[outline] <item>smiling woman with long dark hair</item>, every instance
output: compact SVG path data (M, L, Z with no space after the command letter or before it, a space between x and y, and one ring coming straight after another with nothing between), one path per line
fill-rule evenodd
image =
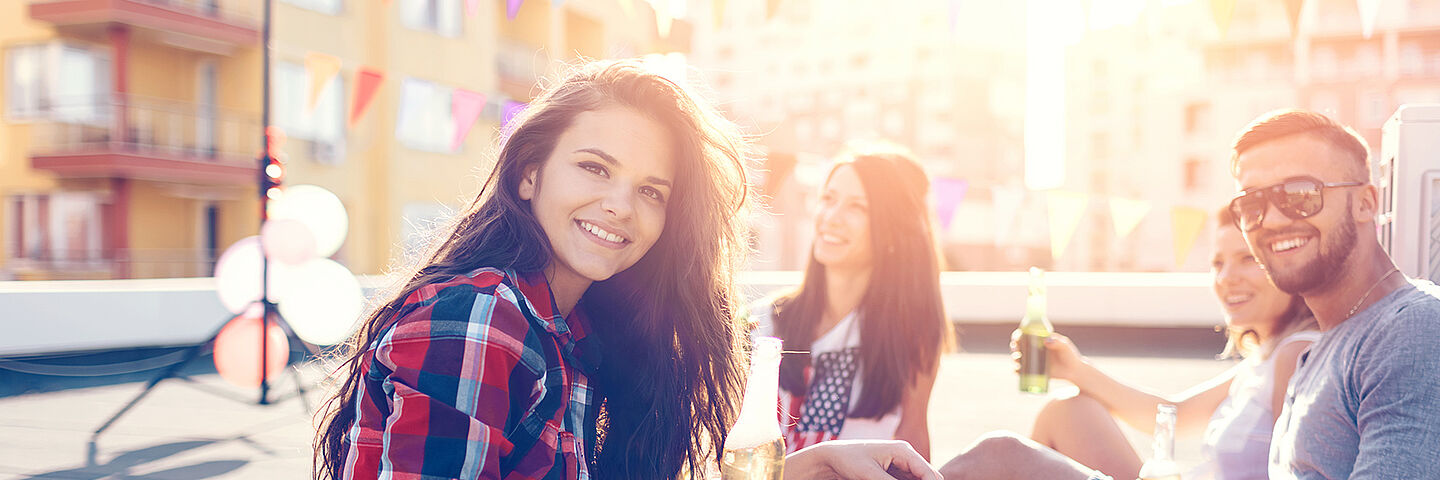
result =
M949 336L939 285L939 262L927 199L929 182L919 163L893 146L870 145L852 148L833 168L821 190L810 259L800 287L751 309L758 334L781 336L788 351L808 351L809 355L787 355L782 361L780 377L782 409L798 421L786 423L787 448L792 451L832 439L894 439L908 441L922 456L929 457L928 404L942 350Z
M481 193L406 276L406 281L363 321L341 368L343 382L325 411L316 444L316 475L334 478L673 478L683 473L695 477L720 448L734 416L741 373L737 366L734 271L745 251L744 143L737 130L684 88L632 62L599 62L579 68L535 99L516 122Z

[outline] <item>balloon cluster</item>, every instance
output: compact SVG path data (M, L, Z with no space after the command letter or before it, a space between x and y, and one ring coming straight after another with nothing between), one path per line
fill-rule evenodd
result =
M262 272L267 272L264 257L268 257L268 298L277 304L280 313L298 337L307 343L323 346L340 343L348 337L363 309L363 294L357 279L346 267L328 258L343 244L348 231L348 216L339 198L324 188L311 185L297 185L286 188L268 204L267 220L258 236L245 237L231 245L216 262L215 275L218 294L223 305L238 316L223 328L215 340L214 354L217 371L225 380L240 386L258 386L261 378L259 332L263 309L260 305ZM272 319L265 322L267 342L265 376L269 378L284 369L289 355L289 339Z

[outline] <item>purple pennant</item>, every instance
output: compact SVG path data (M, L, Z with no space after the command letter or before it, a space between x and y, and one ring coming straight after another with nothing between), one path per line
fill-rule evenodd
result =
M949 3L949 30L952 35L955 33L958 22L961 0L951 0Z
M522 112L527 105L526 103L509 100L505 100L502 112L502 117L501 121L502 127L502 131L509 132L511 127L511 123L515 116Z
M514 20L518 14L520 8L524 0L506 0L506 8L507 18L510 20Z
M941 233L948 231L953 217L958 207L961 203L968 189L968 181L964 179L937 177L931 184L936 196L936 212L941 228Z

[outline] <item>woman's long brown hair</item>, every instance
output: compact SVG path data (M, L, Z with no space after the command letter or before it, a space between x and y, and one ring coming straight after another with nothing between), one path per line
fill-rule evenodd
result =
M732 281L746 250L747 191L745 183L746 144L736 128L683 87L631 61L594 62L578 68L539 96L516 118L481 193L414 266L404 270L407 280L367 317L344 351L343 382L324 410L315 446L315 476L341 479L355 416L364 353L393 319L406 296L422 286L489 266L539 272L552 258L549 244L527 203L516 192L526 166L546 161L559 137L579 113L616 105L634 109L667 127L676 153L676 181L662 234L652 248L633 267L592 285L581 299L604 357L592 379L601 413L592 452L584 454L597 478L673 478L684 472L697 479L707 460L717 461L728 429L734 420L743 372L738 366L739 338L735 315L740 296Z
M939 281L940 263L927 202L928 178L918 163L900 151L850 152L833 168L854 167L868 199L871 242L874 262L867 289L857 309L860 326L860 362L863 373L863 386L857 404L851 406L850 416L860 418L879 417L895 409L918 376L935 368L940 354L949 342L951 331L944 314ZM811 253L803 281L795 293L777 300L774 313L776 330L789 350L807 350L816 337L816 328L827 303L825 269ZM780 385L790 392L807 392L804 369L809 363L809 356L787 355L781 362Z

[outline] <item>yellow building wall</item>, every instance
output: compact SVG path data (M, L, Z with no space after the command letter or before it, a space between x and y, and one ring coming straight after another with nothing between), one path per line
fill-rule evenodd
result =
M9 195L44 192L54 188L56 184L52 176L30 170L29 153L31 149L31 124L24 122L13 121L3 116L6 109L5 105L7 81L0 81L0 249L9 249L11 238L8 199ZM53 29L44 24L31 21L28 14L28 2L14 1L0 1L0 57L8 57L8 50L11 46L51 41L55 36ZM0 257L0 272L5 269L8 252ZM0 65L6 65L4 58L0 58ZM0 67L0 73L6 74Z

